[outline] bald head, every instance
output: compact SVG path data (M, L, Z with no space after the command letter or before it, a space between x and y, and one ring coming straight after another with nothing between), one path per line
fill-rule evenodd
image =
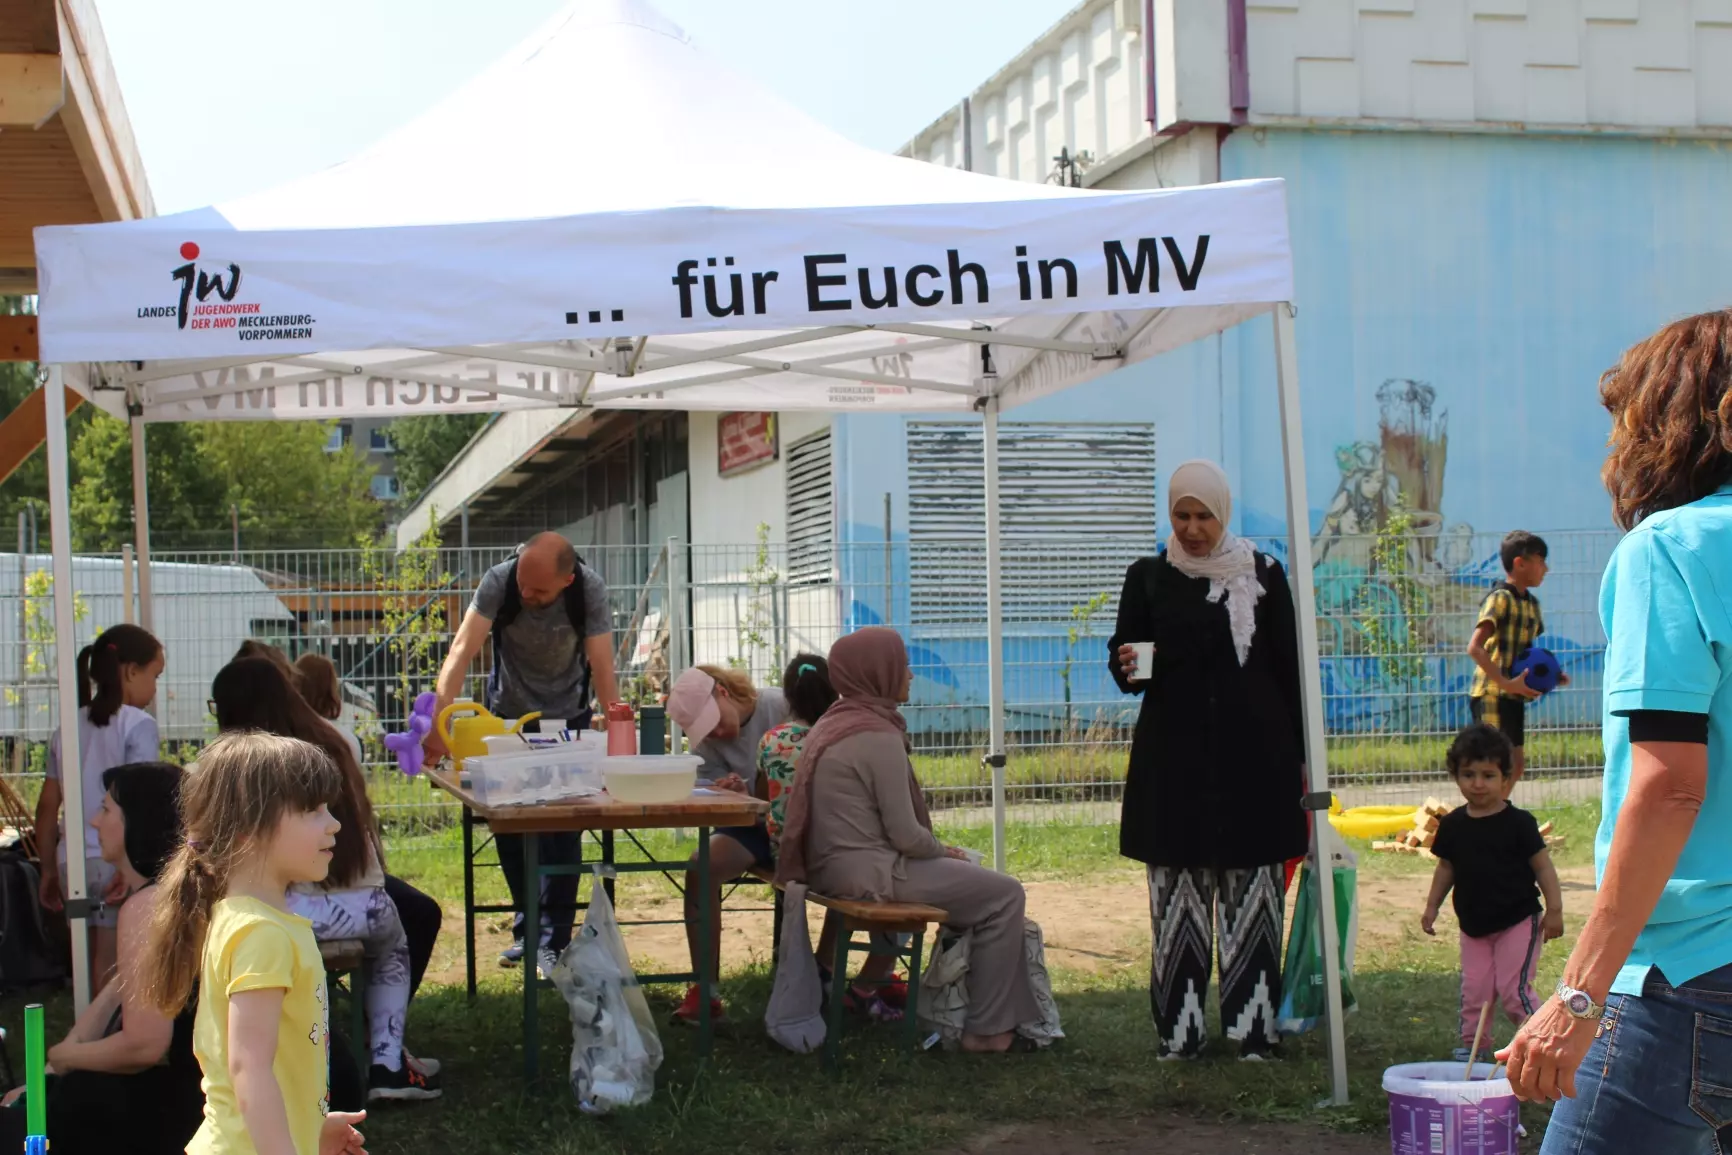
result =
M577 566L577 552L564 537L556 533L546 532L535 536L524 546L517 559L517 581L521 598L525 605L535 608L544 608L556 602L574 579Z

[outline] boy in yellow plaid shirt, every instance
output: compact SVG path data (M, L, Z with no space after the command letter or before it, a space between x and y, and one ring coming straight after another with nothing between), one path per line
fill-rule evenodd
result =
M1513 746L1512 771L1506 782L1505 798L1525 771L1525 709L1528 701L1539 698L1540 692L1527 685L1525 672L1519 677L1510 677L1514 662L1532 646L1545 629L1538 598L1530 591L1542 584L1548 571L1546 542L1533 533L1517 530L1505 535L1499 553L1507 579L1495 585L1482 604L1467 651L1477 668L1469 694L1472 718L1501 730ZM1567 684L1568 676L1560 676L1559 685Z

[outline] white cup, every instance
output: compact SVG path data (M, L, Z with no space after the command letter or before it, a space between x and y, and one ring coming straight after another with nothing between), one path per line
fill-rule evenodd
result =
M1151 642L1130 643L1131 648L1134 652L1134 668L1127 679L1133 682L1142 682L1148 680L1152 670L1155 645Z

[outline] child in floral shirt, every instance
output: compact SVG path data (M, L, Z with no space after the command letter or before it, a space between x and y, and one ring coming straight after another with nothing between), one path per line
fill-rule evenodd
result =
M794 657L784 673L782 687L790 712L789 719L766 733L759 747L758 766L765 782L770 809L765 824L773 847L778 851L788 793L791 789L806 738L812 728L838 697L829 680L826 659L817 655L801 654Z

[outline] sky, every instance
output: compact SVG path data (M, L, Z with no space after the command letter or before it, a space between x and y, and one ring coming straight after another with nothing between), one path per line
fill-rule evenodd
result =
M293 5L240 0L97 0L97 8L159 214L210 205L267 188L343 161L433 105L539 27L565 0L298 0ZM1013 58L1074 6L1075 0L652 0L705 50L861 145L893 152ZM617 163L630 163L631 142L623 141Z

